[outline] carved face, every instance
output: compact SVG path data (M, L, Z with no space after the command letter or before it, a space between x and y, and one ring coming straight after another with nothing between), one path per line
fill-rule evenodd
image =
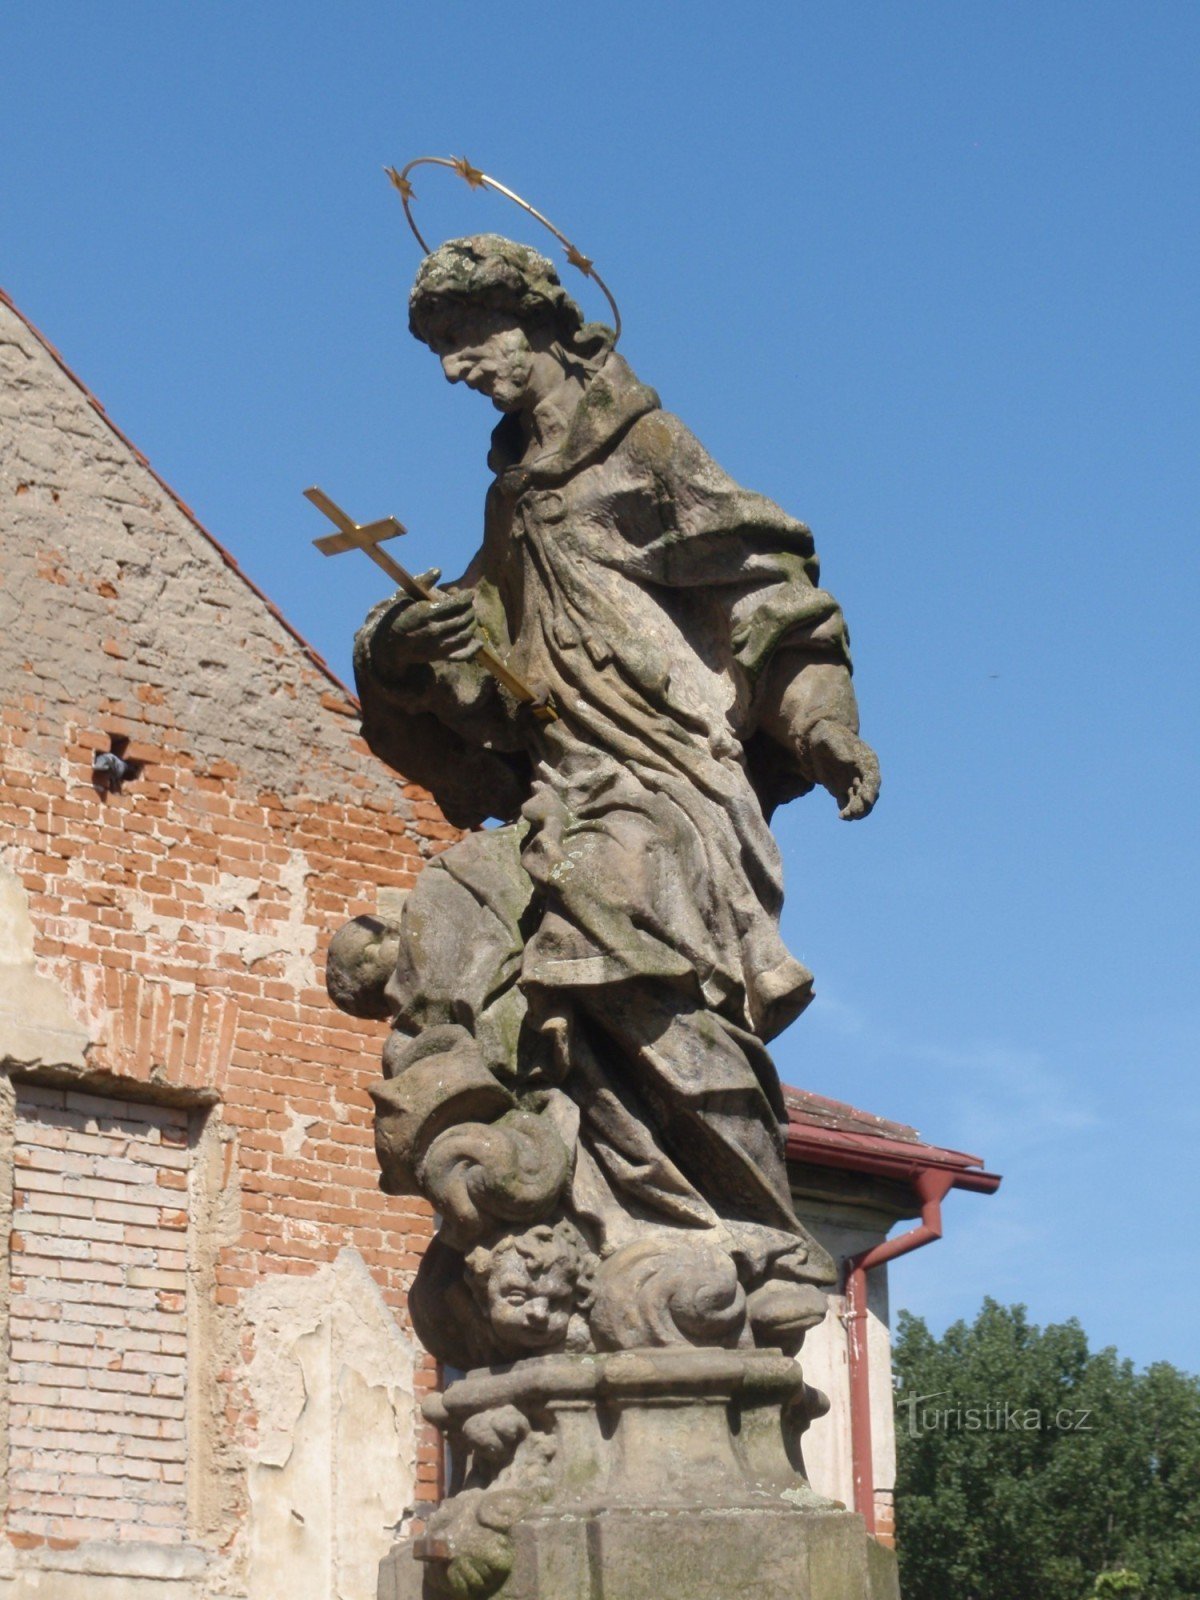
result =
M487 1282L487 1315L495 1332L506 1345L525 1350L544 1350L561 1344L566 1336L575 1301L575 1276L565 1255L543 1262L531 1262L511 1246L494 1258Z
M517 410L527 398L534 369L533 351L525 332L512 321L478 312L465 311L431 335L430 346L440 358L447 379L454 384L460 382L490 397L497 409L506 412Z

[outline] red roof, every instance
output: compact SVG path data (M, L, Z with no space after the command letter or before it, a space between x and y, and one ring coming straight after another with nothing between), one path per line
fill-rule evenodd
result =
M788 1116L786 1155L788 1160L858 1172L910 1183L923 1171L936 1170L952 1174L952 1187L984 1193L994 1193L1001 1180L1000 1175L985 1171L981 1157L925 1143L915 1129L810 1092L785 1087L783 1093Z

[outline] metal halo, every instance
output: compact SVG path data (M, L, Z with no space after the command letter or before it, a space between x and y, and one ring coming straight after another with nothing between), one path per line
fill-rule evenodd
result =
M597 285L607 300L614 318L615 332L614 344L619 340L622 327L620 312L614 297L607 285L595 269L594 262L583 254L567 236L544 215L511 189L473 166L466 157L451 158L423 156L410 161L400 172L391 166L384 169L400 196L409 226L424 252L430 254L430 248L416 225L409 205L416 197L408 175L420 165L435 165L448 168L463 178L472 189L488 188L513 202L553 234L564 248L568 262Z

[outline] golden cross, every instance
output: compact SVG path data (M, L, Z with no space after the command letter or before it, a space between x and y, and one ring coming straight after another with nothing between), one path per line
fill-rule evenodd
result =
M382 542L406 532L405 526L392 516L363 525L357 524L319 488L314 486L304 491L305 497L333 523L339 532L313 540L314 545L323 555L332 556L350 549L362 549L412 600L435 601L445 597L421 582L379 547ZM485 642L474 658L521 702L529 705L537 719L544 721L557 721L557 712L549 696L538 694L505 664L496 652Z

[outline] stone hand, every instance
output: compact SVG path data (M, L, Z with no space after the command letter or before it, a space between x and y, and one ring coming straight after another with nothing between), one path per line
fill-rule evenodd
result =
M438 661L465 661L474 656L483 642L474 615L472 597L469 593L441 595L429 600L416 600L402 596L393 614L388 639L389 652L394 667ZM425 587L431 587L441 575L435 568L418 579Z
M880 772L878 759L873 750L843 723L824 718L814 725L807 738L807 763L813 776L839 803L839 814L843 819L852 820L865 817L875 805L880 789Z

